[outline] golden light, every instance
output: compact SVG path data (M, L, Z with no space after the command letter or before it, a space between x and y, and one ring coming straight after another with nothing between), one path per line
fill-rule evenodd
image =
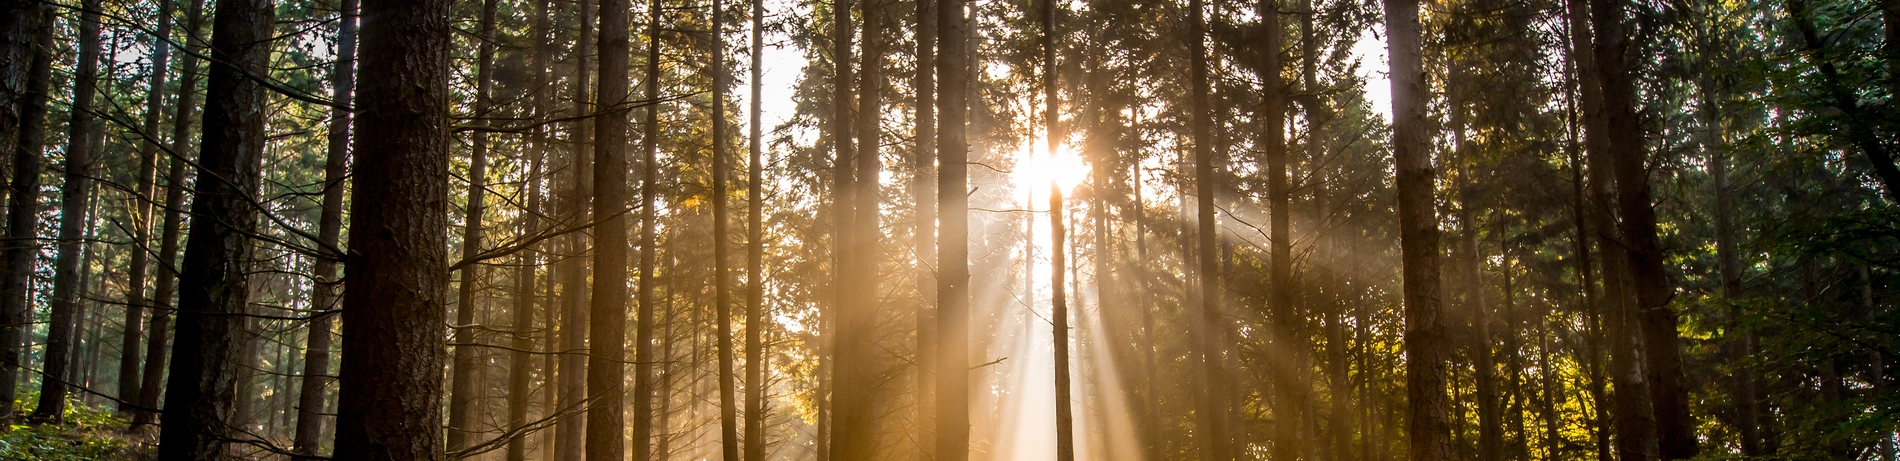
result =
M1069 151L1067 145L1060 145L1054 156L1047 155L1046 141L1037 140L1027 149L1017 152L1017 163L1011 174L1011 180L1020 187L1045 193L1048 184L1052 181L1066 193L1085 180L1090 172L1090 167L1080 157Z

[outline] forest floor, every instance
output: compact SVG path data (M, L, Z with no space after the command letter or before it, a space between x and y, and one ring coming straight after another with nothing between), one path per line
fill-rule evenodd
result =
M103 406L95 407L74 399L68 405L62 423L37 425L12 422L0 428L0 460L88 461L95 460L138 460L151 458L148 447L153 446L140 436L126 433L127 421L112 415L111 409ZM25 415L33 411L32 403L38 400L35 395L22 395L18 401L29 403L14 414Z

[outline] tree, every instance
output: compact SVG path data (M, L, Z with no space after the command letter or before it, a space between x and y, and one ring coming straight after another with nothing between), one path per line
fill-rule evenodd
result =
M726 68L724 25L724 5L722 0L711 0L712 45L710 77L712 86L711 137L712 153L711 172L712 180L714 312L718 331L717 345L722 459L726 461L739 461L741 455L737 414L739 404L735 389L737 378L734 367L734 352L732 324L728 245L730 236L728 206L729 185L728 144L728 121L726 117L726 94L729 77ZM758 327L749 323L748 328Z
M1626 59L1628 39L1624 31L1624 0L1591 0L1591 23L1597 39L1594 54L1602 95L1608 153L1614 170L1621 245L1627 254L1628 269L1636 302L1632 320L1640 322L1646 377L1649 381L1660 453L1663 459L1685 459L1695 456L1698 451L1683 374L1676 315L1667 305L1672 294L1663 265L1664 255L1659 245L1642 131L1636 110L1634 80Z
M477 382L477 349L481 344L474 331L477 291L475 285L482 276L481 264L466 264L460 271L454 332L454 355L452 369L449 411L448 450L456 453L468 447L471 435L479 432L474 425L481 417L480 391ZM486 131L477 130L472 134L470 161L467 176L469 183L461 244L463 258L469 258L481 252L483 235L489 139ZM478 63L474 115L479 120L490 116L495 46L496 0L483 0L479 25Z
M447 94L450 1L442 0L403 1L373 0L362 3L362 16L370 18L361 30L359 103L351 172L355 172L350 229L350 257L346 259L336 459L389 460L434 460L439 454L442 391L437 373L444 366L445 344L439 329L445 319L441 306L447 295L446 244L448 179Z
M331 112L326 141L325 183L319 220L318 238L322 246L338 248L341 231L345 179L349 172L350 158L349 154L351 112L344 108L351 105L355 82L355 56L358 0L343 0L340 4L336 56L330 71L332 82L332 100L336 105ZM306 455L317 455L322 436L322 422L327 404L325 395L330 379L323 376L330 373L333 322L336 316L327 312L321 312L313 317L308 329L303 381L299 394L299 410L293 450ZM313 305L324 310L334 309L337 300L336 255L317 259L313 269L318 280L313 287Z
M589 461L619 459L624 456L624 359L626 320L628 237L626 229L627 179L626 139L628 134L630 40L629 35L629 3L625 0L600 0L598 114L594 117L596 138L593 163L594 214L597 218L593 294L589 315L588 400L586 454Z
M1195 317L1189 321L1195 356L1204 389L1198 392L1197 434L1203 449L1202 456L1211 459L1233 459L1228 422L1228 397L1221 370L1224 353L1220 338L1224 336L1220 308L1220 273L1221 265L1214 203L1216 154L1209 115L1212 111L1208 102L1209 91L1205 20L1201 0L1189 0L1188 48L1190 52L1191 124L1194 161L1195 231L1197 246L1193 255L1199 264L1194 276L1198 290Z
M647 74L644 82L645 98L650 102L646 108L642 139L641 226L638 292L638 317L636 326L633 443L635 461L653 460L653 429L654 359L653 355L654 309L654 291L656 263L656 230L659 218L655 205L658 192L659 167L658 163L659 105L653 102L659 100L660 66L661 1L649 0L647 35ZM665 454L662 449L659 457L664 458Z
M157 18L156 32L152 34L151 74L148 82L141 137L145 139L140 143L137 194L132 205L132 233L135 241L128 268L128 285L125 290L125 308L120 347L118 411L123 415L135 412L131 406L141 399L140 361L144 327L145 290L148 282L148 276L152 221L151 216L158 162L157 151L162 140L161 129L170 49L171 19L175 2L160 2Z
M172 300L179 276L175 259L178 254L184 224L183 209L187 173L184 155L189 149L190 130L197 92L199 53L184 53L181 65L179 91L174 105L173 130L170 153L172 158L167 168L166 194L158 260L161 269L154 284L154 312L148 330L141 388L151 391L141 393L139 404L142 410L134 416L132 428L151 426L159 415L149 410L159 408L161 391L167 369L168 341L171 316L176 310ZM186 34L185 47L190 50L202 50L206 45L200 37L203 0L194 0L186 10L185 27Z
M101 51L99 17L100 1L88 0L82 7L80 22L80 50L77 67L64 169L65 180L62 185L53 299L41 386L39 405L29 419L44 422L62 421L68 392L73 376L71 369L77 323L83 319L79 297L83 282L80 272L89 204L92 191L91 175L94 162L94 101L99 89L98 63Z
M1052 327L1054 359L1056 442L1056 454L1059 461L1075 460L1074 421L1071 403L1073 399L1070 373L1069 324L1065 284L1065 232L1063 214L1064 203L1062 187L1052 179L1049 185L1048 211L1050 216L1051 248ZM1056 21L1057 7L1054 1L1044 0L1039 9L1040 34L1043 64L1041 83L1044 104L1043 121L1049 158L1055 158L1064 135L1058 129L1060 121L1058 94L1058 65L1056 61Z
M11 146L11 179L9 183L7 235L13 239L27 238L30 243L9 245L5 251L4 280L0 280L0 375L0 402L5 404L0 413L10 419L15 416L12 406L21 380L19 370L23 369L27 324L31 318L29 287L34 259L38 251L39 195L46 112L50 97L48 92L53 48L53 13L49 6L41 4L22 8L26 16L20 23L9 22L5 31L8 46L26 46L30 56L20 100L18 128ZM8 63L18 67L18 61Z
M1439 233L1435 211L1434 172L1426 130L1427 90L1421 61L1418 4L1415 0L1384 0L1392 99L1392 150L1397 175L1398 213L1402 252L1406 368L1407 418L1410 457L1414 460L1453 460L1447 420L1448 404L1445 393L1446 346L1439 290Z
M749 110L747 201L746 326L746 376L744 453L746 461L763 461L765 457L765 373L763 333L765 329L763 263L764 252L763 229L764 182L762 113L763 55L765 47L763 36L764 0L752 0L751 5L751 48Z
M259 213L252 200L261 179L258 158L263 154L265 135L264 103L266 94L262 82L245 76L263 73L271 49L275 4L271 0L221 1L214 14L210 66L205 99L204 124L191 212L194 216L179 273L178 330L171 361L159 445L159 458L201 460L225 458L228 444L236 435L241 335L245 335L251 239Z
M968 157L969 148L966 128L968 109L969 84L966 0L941 0L937 12L937 108L939 113L937 155L940 165L937 186L940 227L937 243L937 350L940 355L934 365L940 370L937 376L935 415L936 419L935 459L939 461L964 461L969 458L970 438L969 374L970 362L969 340L970 304L969 234Z

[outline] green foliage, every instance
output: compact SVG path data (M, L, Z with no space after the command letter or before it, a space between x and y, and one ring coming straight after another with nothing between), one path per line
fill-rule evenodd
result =
M87 405L76 399L67 405L61 424L8 424L0 432L0 460L33 460L56 461L101 460L133 460L146 458L135 437L124 432L128 421L113 416L109 409ZM37 391L31 391L21 394L20 402L37 402ZM19 414L29 413L32 408L23 408Z

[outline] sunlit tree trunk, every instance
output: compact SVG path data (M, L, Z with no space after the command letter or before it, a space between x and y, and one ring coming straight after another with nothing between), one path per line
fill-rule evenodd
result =
M540 253L545 248L539 244L525 248L517 258L511 324L513 336L510 356L506 430L522 431L528 423L528 413L532 392L532 376L536 330L534 323L538 283L536 275L541 263ZM532 82L529 112L538 118L549 115L547 100L548 57L551 53L548 37L549 23L549 5L545 2L536 2L533 8L528 33L531 49ZM529 136L528 151L532 158L522 189L526 203L519 216L519 230L524 237L541 230L543 168L549 146L545 128L537 126ZM516 433L508 441L505 455L507 461L526 461L529 442L527 433ZM553 322L545 322L541 331L552 331ZM547 298L544 306L553 301Z
M371 0L363 3L362 16L376 19L365 22L361 37L362 80L355 130L352 205L343 310L342 363L335 459L408 461L438 459L442 448L441 371L446 353L442 331L447 290L447 228L449 164L448 113L450 6L449 0Z
M660 0L649 0L645 88L646 106L642 140L641 236L637 299L638 305L635 352L636 356L634 384L633 461L646 461L665 458L664 451L655 457L651 447L655 443L653 426L654 362L653 352L655 260L657 251L655 234L659 216L655 207L658 190L658 148L659 126L658 109L661 46L659 39L662 9ZM661 340L671 342L669 335ZM666 432L663 424L660 433Z
M71 104L68 143L64 156L64 181L62 185L51 310L38 406L29 419L37 421L57 421L62 418L73 374L71 368L74 349L73 337L79 320L81 280L80 273L87 210L91 189L95 137L91 134L95 122L93 105L98 92L98 64L101 52L100 0L87 0L82 4L79 25L80 47Z
M1198 305L1189 311L1190 339L1195 363L1198 367L1203 389L1197 390L1196 435L1200 441L1205 459L1233 459L1228 426L1230 398L1221 390L1223 356L1220 338L1220 261L1218 249L1214 200L1216 155L1209 115L1215 111L1209 103L1208 51L1205 46L1206 28L1201 0L1190 0L1188 8L1190 17L1187 38L1190 55L1191 100L1190 104L1193 153L1196 251L1198 270L1193 277L1198 293Z
M630 103L630 3L626 0L600 0L598 37L599 73L593 151L593 214L596 219L592 294L590 306L587 375L587 403L585 454L588 461L624 459L624 430L625 333L627 293L627 255L629 244L624 210L628 201L626 146L629 126L627 120Z
M726 117L726 86L730 80L726 66L724 29L725 21L723 0L712 0L712 46L711 78L713 89L711 130L713 154L711 172L712 180L714 271L715 322L718 330L717 349L722 460L739 461L741 455L737 414L739 404L736 394L737 377L735 373L731 284L729 273L728 241L730 237L728 204L729 186L729 167L728 127Z
M587 271L590 255L586 233L577 232L564 236L566 259L557 265L555 277L561 287L559 293L560 312L558 326L559 355L556 413L563 413L556 424L553 447L554 458L565 461L583 459L585 446L585 413L588 356L587 352L589 296ZM577 34L571 99L575 118L569 128L571 148L564 187L562 215L568 225L583 224L590 218L592 159L587 153L591 137L587 115L592 114L589 61L596 40L592 40L596 0L577 1L579 30Z
M936 63L939 119L937 153L941 165L936 188L941 227L937 242L938 263L937 368L942 371L937 374L935 461L967 461L970 454L969 381L970 352L969 347L970 298L968 256L968 141L966 131L969 82L966 6L969 0L939 0L937 38L938 59Z
M767 326L763 303L764 284L763 273L763 210L764 190L762 138L763 56L764 51L763 30L764 0L751 0L751 50L749 111L747 203L746 332L746 353L744 453L746 461L763 461L765 457L764 423L767 416L765 412L765 345L762 340L763 331Z
M1417 461L1449 460L1453 458L1447 416L1446 376L1447 348L1440 292L1440 232L1436 218L1434 182L1436 176L1431 155L1426 114L1429 95L1420 53L1419 6L1417 0L1384 0L1392 101L1392 144L1397 180L1396 187L1401 245L1405 330L1407 414L1410 459Z
M1054 178L1050 178L1048 203L1051 238L1051 311L1054 364L1056 458L1060 461L1075 460L1074 426L1070 369L1069 325L1065 278L1066 267L1064 205L1063 191ZM1060 128L1060 120L1058 92L1058 69L1056 59L1056 22L1057 6L1053 0L1045 0L1039 3L1040 36L1042 51L1042 65L1040 82L1043 100L1043 127L1047 144L1046 154L1052 159L1056 156L1065 134Z
M159 457L163 459L224 459L238 421L237 408L244 330L250 266L250 238L258 212L250 200L262 178L259 161L265 146L265 88L261 82L246 77L264 72L272 44L274 4L269 0L220 1L214 16L210 68L204 109L205 125L197 165L199 178L221 178L196 182L191 212L194 218L180 269L178 331L160 434Z
M880 219L882 124L885 4L883 0L864 0L856 3L860 8L862 23L855 135L856 151L850 166L855 169L851 211L850 245L844 270L851 274L850 281L844 288L849 299L834 323L836 330L835 395L842 397L834 400L833 457L846 461L881 459L878 409L884 399L883 368L876 330L881 305L877 282L882 260Z
M461 268L453 333L454 352L451 375L447 448L451 453L466 449L480 430L475 425L482 417L481 397L483 390L479 382L478 339L474 330L477 292L476 284L484 275L480 264L468 264ZM469 183L460 245L462 258L471 258L482 251L486 188L488 133L477 129L471 136L471 156L466 178ZM480 126L489 115L489 96L493 83L496 0L484 0L476 39L479 43L473 123Z
M834 304L821 315L821 350L818 397L820 401L817 422L817 461L830 461L849 439L860 434L850 433L848 410L852 403L843 399L832 399L832 395L850 395L835 390L847 373L842 371L846 345L839 338L847 328L841 323L854 310L856 275L857 242L855 237L856 178L853 159L856 154L853 142L853 88L852 43L854 35L851 18L852 0L836 0L831 4L833 20L830 36L832 69L829 132L833 153L831 196L833 218L832 241L834 269L832 285Z
M914 57L916 64L913 86L915 101L914 129L915 143L912 161L913 241L915 256L914 280L919 294L916 314L916 422L918 443L927 447L934 439L938 348L936 332L937 272L936 235L937 229L936 166L936 55L938 0L916 0L916 46ZM931 453L931 449L925 448L922 453Z

